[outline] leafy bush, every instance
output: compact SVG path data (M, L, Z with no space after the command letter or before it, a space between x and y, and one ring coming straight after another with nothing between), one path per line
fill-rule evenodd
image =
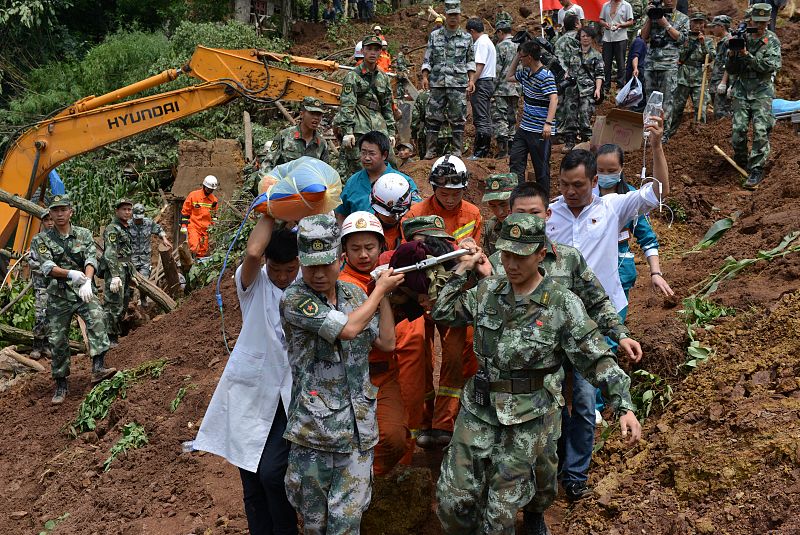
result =
M32 330L35 322L35 295L33 290L30 290L24 297L0 317L0 322L18 328L28 330ZM17 297L27 284L27 281L22 279L13 279L10 285L4 285L0 290L0 308Z
M135 449L143 446L148 443L148 438L144 427L134 421L125 425L122 430L122 436L112 447L110 451L110 455L104 463L104 471L106 472L110 470L112 462L120 455L131 449Z

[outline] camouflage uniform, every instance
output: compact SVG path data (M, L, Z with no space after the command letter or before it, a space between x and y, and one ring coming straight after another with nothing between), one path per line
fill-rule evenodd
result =
M487 203L494 200L499 200L508 202L512 190L517 186L518 182L516 174L511 173L489 175L485 181L485 192L482 198L482 203ZM482 242L481 247L486 255L492 255L495 251L495 245L502 225L502 221L498 220L496 216L492 216L485 220L482 235Z
M512 36L508 36L495 46L497 66L495 80L496 85L492 107L492 121L495 126L495 135L499 140L512 138L515 132L517 111L520 93L520 87L518 83L506 81L506 77L517 51L517 45L511 41Z
M772 100L774 96L774 76L781 67L782 62L780 41L773 32L766 30L764 37L758 38L751 34L747 36L746 48L749 54L729 56L727 64L728 73L738 77L732 89L733 109L732 140L735 162L751 171L762 172L770 152L769 136L775 122L772 112ZM753 127L753 144L748 158L747 142L749 126L752 121ZM753 18L755 21L756 13L754 8Z
M327 142L319 131L315 132L312 140L308 144L303 138L299 124L282 130L277 134L273 141L261 169L268 171L279 165L292 161L303 156L309 156L327 163L331 162ZM323 113L322 101L313 97L304 97L301 107L304 111Z
M688 17L675 9L672 14L667 15L668 22L678 31L680 35L677 41L668 35L666 30L653 21L651 24L646 63L644 70L644 85L646 93L644 101L646 102L653 91L660 91L663 95L664 124L669 125L672 117L674 97L677 87L677 77L680 48L688 39L689 21Z
M127 309L130 296L129 287L134 271L132 259L132 238L129 231L129 224L123 222L115 217L110 224L106 226L103 236L104 242L104 249L101 261L101 275L104 280L104 307L109 338L112 344L117 343L120 333L119 324ZM111 281L115 277L119 277L123 283L121 289L115 293L110 290Z
M565 77L575 77L577 72L580 68L579 55L581 49L576 30L570 30L559 37L554 46L555 56L562 68L566 71ZM559 132L572 132L573 138L578 129L577 120L577 109L579 101L579 96L575 85L558 94L558 104L555 121L559 128ZM572 109L574 113L567 113L568 106Z
M151 240L151 236L166 236L165 232L163 228L153 220L144 216L144 210L141 206L141 213L137 213L139 205L134 206L133 221L128 225L127 229L131 238L131 259L134 267L144 278L149 278L151 273L152 245ZM136 223L137 217L142 223Z
M48 295L47 290L48 282L41 269L41 264L38 253L32 243L28 260L35 298L35 321L33 331L34 336L33 345L33 350L38 351L40 355L44 352L49 352L48 338L49 328L47 316ZM40 233L45 232L44 228Z
M415 139L417 144L417 152L420 157L424 156L427 151L426 131L425 127L426 123L426 114L427 104L430 97L430 91L420 91L412 109L412 118L411 125L412 135ZM448 152L452 142L452 130L449 123L445 122L441 126L439 131L435 149L437 153L443 153Z
M293 379L292 396L284 438L292 442L285 482L289 501L303 517L305 533L358 533L362 514L369 504L373 455L378 439L376 416L376 397L379 389L370 382L368 354L378 334L378 316L373 317L367 328L351 341L338 338L347 321L347 316L364 303L367 295L355 284L336 281L336 303L332 304L299 279L285 290L281 305L281 314ZM320 265L335 262L339 249L339 230L333 217L322 215L303 218L299 224L298 242L301 266Z
M562 131L565 137L574 139L578 133L584 141L588 141L592 134L592 119L595 109L595 100L594 96L596 80L604 80L604 64L600 53L591 46L587 54L579 53L576 59L577 66L574 75L577 79L577 85L566 92L571 97L565 101L565 112L567 116L577 117L577 122L571 131Z
M342 135L355 135L357 144L351 148L344 148L340 151L338 171L344 181L360 169L360 152L357 141L360 136L371 131L380 131L388 137L395 137L395 121L392 109L393 99L392 89L389 77L382 71L376 67L374 71L368 70L367 65L363 63L354 70L347 73L343 81L339 108L333 122L334 126L339 127ZM368 44L364 39L364 45Z
M700 104L703 74L706 54L709 58L709 62L714 59L715 53L712 40L708 37L701 42L698 37L690 36L688 40L681 46L677 79L678 83L674 98L674 104L672 118L665 133L666 138L671 137L677 130L682 120L683 113L689 97L691 97L694 108L693 116L696 117L697 109ZM701 122L706 123L706 111L709 101L709 84L707 80L701 115Z
M444 287L432 311L433 320L459 326L474 325L474 346L482 370L468 381L461 398L462 410L459 414L450 446L446 452L437 486L438 514L445 533L477 533L514 534L517 509L528 504L543 484L535 467L546 458L552 466L557 464L556 446L560 431L561 408L565 403L560 389L564 375L562 350L573 365L592 383L605 391L619 414L634 409L629 392L630 379L615 363L613 354L578 298L541 270L544 278L531 294L517 298L506 276L492 276L466 292L461 289L467 278L466 274L454 276ZM527 214L511 214L504 223L497 249L529 255L545 242L543 219ZM481 403L476 397L481 377L487 381L486 403ZM554 490L557 483L554 471L547 482Z
M96 246L91 233L88 229L72 225L68 235L62 237L56 228L38 234L33 238L31 247L36 250L41 266L41 272L50 279L47 287L48 299L49 340L52 352L52 376L57 379L67 378L70 371L69 327L73 314L77 314L85 320L89 342L89 352L92 357L104 355L109 345L103 309L95 296L86 304L78 296L78 286L67 279L57 279L49 276L54 267L70 270L84 271L88 265L97 266ZM57 206L71 206L65 196L56 195L50 205L51 209Z
M731 101L727 96L727 94L719 95L716 91L717 86L722 82L726 69L726 64L728 56L728 47L731 34L726 34L716 44L714 59L711 72L709 85L713 98L714 117L718 119L731 116ZM732 86L734 81L729 74L727 86Z
M453 155L460 156L463 149L463 138L466 119L466 90L469 80L469 72L476 72L472 36L460 27L453 32L444 27L430 33L421 70L429 72L429 83L431 94L426 110L426 149L425 159L433 158L435 154L432 149L437 140L442 123L447 119L452 127L453 146ZM460 2L445 2L446 13L460 13Z
M631 5L633 13L634 25L628 28L628 46L629 50L633 41L644 24L644 23L647 18L646 9L648 4L648 0L628 0Z

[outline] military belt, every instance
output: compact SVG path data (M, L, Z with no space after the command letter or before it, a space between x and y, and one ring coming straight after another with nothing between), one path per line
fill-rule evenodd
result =
M373 100L363 99L358 99L357 102L358 105L364 106L374 111L378 111L380 110L380 106L377 102Z
M379 361L377 362L369 362L369 372L371 376L381 374L389 371L390 367L390 361Z
M694 67L699 67L704 65L704 62L690 62L686 61L688 62L682 62L683 65Z
M771 77L771 73L759 73L752 71L747 71L737 74L738 78L743 79L752 79L769 80Z
M561 369L561 363L548 368L529 370L518 370L511 372L512 377L508 379L490 382L489 387L489 391L512 394L529 394L544 387L544 380L546 376L555 373ZM519 375L516 378L512 375Z
M549 107L549 100L543 99L537 99L523 95L524 101L527 104L532 106Z

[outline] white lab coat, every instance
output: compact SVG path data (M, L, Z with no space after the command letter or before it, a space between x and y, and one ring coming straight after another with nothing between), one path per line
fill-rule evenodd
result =
M280 400L282 399L284 411L288 410L291 394L292 379L279 312L280 300L283 292L270 281L264 265L256 278L246 290L241 289L241 265L236 271L235 280L243 318L242 329L212 398L193 445L194 449L213 453L222 457L232 464L251 472L256 472Z

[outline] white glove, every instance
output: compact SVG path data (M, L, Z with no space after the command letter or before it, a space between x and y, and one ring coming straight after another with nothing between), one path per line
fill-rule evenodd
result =
M342 142L342 146L345 148L351 148L355 147L355 136L352 134L348 134L343 137Z
M183 234L188 234L188 228L186 226L182 226L180 229L180 233Z
M86 279L80 287L78 292L80 297L84 303L88 303L94 296L92 288L92 282L90 279Z
M731 86L729 86L726 94L728 98L732 98L732 91L733 87Z
M394 136L389 136L389 139L390 145L393 149L394 148L396 143L396 137Z
M120 277L113 277L110 283L109 288L112 293L118 293L120 290L122 286L122 282Z
M720 82L717 87L716 90L717 94L722 96L726 94L727 90L727 86L724 82Z
M73 283L82 284L88 279L84 273L84 272L76 270L68 270L67 276Z

